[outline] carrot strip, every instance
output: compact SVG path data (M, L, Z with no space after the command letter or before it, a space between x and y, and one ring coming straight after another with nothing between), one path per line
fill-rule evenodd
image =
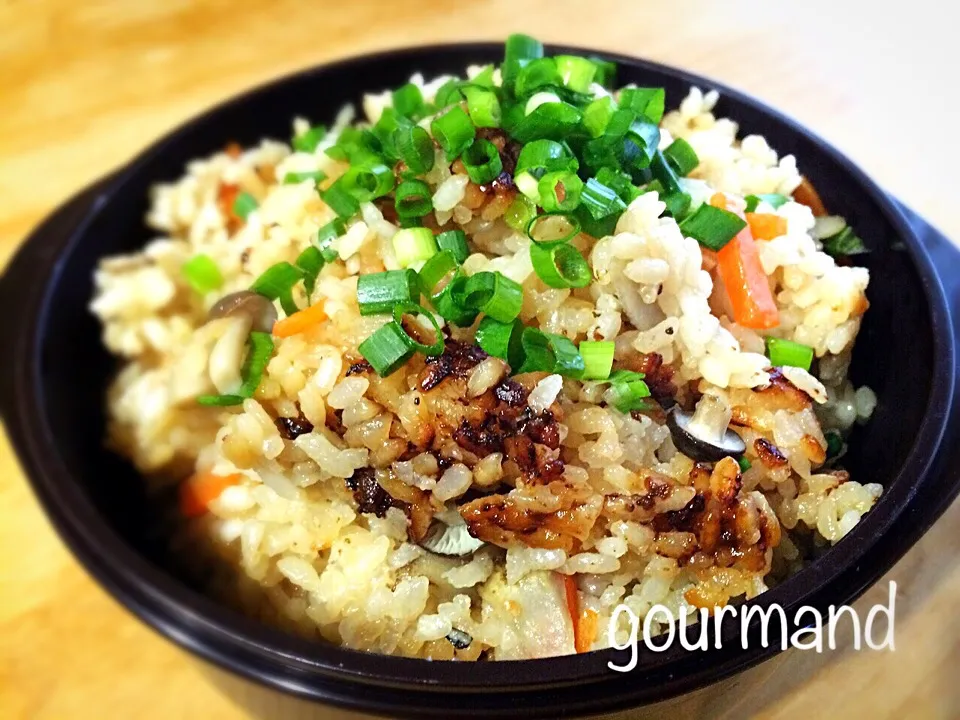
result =
M599 621L599 617L598 613L589 608L585 608L580 617L579 621L576 625L575 642L575 648L578 653L582 653L589 652L597 635Z
M273 327L272 334L278 337L287 337L301 333L327 319L322 303L318 303L276 322Z
M238 473L223 476L205 472L195 474L182 483L180 487L180 511L187 517L197 517L207 512L210 503L221 495L226 488L240 483L244 477Z
M779 313L770 288L769 281L761 265L756 243L748 225L741 231L717 253L719 274L730 300L735 322L742 326L754 329L768 329L779 325ZM711 205L742 215L739 206L722 193L716 193L711 199Z
M569 575L562 575L565 591L567 607L570 615L574 630L574 638L577 638L577 627L579 619L579 608L578 593L575 581L573 577Z
M787 220L779 215L762 213L751 213L747 212L745 216L754 239L761 240L771 240L787 233Z
M795 202L808 206L816 217L826 216L828 213L818 193L812 184L806 177L801 177L801 183L794 191L792 197Z

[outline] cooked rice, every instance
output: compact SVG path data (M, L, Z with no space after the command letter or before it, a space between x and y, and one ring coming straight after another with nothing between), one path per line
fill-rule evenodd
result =
M524 286L523 322L574 339L616 339L618 363L634 369L656 357L660 374L682 398L714 392L733 414L753 465L741 475L732 459L707 468L678 453L659 413L624 415L605 405L606 385L538 374L520 378L530 412L555 418L562 475L545 485L527 486L508 451L479 453L441 435L438 417L470 417L507 377L507 365L494 357L478 361L464 377L449 377L427 393L420 388L422 358L387 378L346 372L360 359L356 346L385 320L358 314L357 275L398 267L390 240L398 228L369 202L336 245L340 261L326 265L308 302L322 304L330 320L302 334L280 339L255 396L234 409L200 407L198 394L224 392L235 382L248 327L234 319L207 320L207 310L223 294L242 290L274 263L294 260L333 216L309 182L279 184L288 172L321 170L334 177L346 167L323 153L352 118L348 110L313 154L268 139L239 153L221 152L188 164L184 178L155 187L147 222L159 235L140 252L101 261L91 310L102 320L104 344L126 363L109 390L109 442L157 482L176 482L196 470L244 477L209 504L210 514L182 523L175 544L217 595L258 617L296 633L366 650L440 659L523 658L574 652L562 577L575 578L581 612L596 612L600 629L591 647L607 646L606 622L620 602L642 617L656 602L683 613L762 593L775 573L801 566L800 541L815 534L834 544L852 529L880 496L881 486L855 482L843 471L825 468L827 428L844 431L868 418L877 400L868 388L852 388L846 372L865 305L866 269L837 265L814 237L811 209L792 200L774 211L787 221L787 234L758 245L782 318L773 334L814 347L820 379L796 368L771 373L761 336L724 316L698 242L684 236L655 192L640 195L621 218L613 236L596 240L581 233L574 241L590 260L596 281L582 291L546 288L531 269L527 238L502 222L503 207L440 159L429 174L436 224L464 227L474 252L464 266L469 273L497 269ZM801 181L795 157L779 157L761 136L737 137L737 124L712 113L718 94L695 89L663 119L664 139L686 137L702 162L685 184L692 195L792 192ZM415 508L461 523L455 508L465 496L512 488L530 512L574 515L573 524L545 543L512 531L463 559L429 553L415 541ZM726 490L734 500L736 548L680 520L699 501L713 502ZM201 298L181 277L181 265L199 252L213 257L226 279L221 290ZM349 485L366 472L402 502L364 513ZM239 224L222 199L237 190L253 194L260 206ZM389 93L368 96L363 107L371 123L392 100ZM310 430L292 439L280 431L284 417ZM489 520L482 506L465 519L473 532ZM445 638L457 629L473 639L460 650ZM442 82L413 78L429 100ZM470 342L475 328L452 328L453 339Z

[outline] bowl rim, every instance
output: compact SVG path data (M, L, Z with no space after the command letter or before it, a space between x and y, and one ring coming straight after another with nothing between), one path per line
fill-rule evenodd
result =
M296 638L239 615L192 590L136 552L108 525L96 522L98 513L75 482L60 482L72 474L55 449L50 429L39 413L30 413L43 389L38 367L26 364L37 348L49 306L50 289L56 284L65 263L55 261L46 282L38 287L25 315L40 317L14 356L18 376L31 382L15 382L13 411L5 415L16 418L16 432L10 432L28 478L59 533L87 570L127 607L168 638L200 656L245 677L309 698L377 712L374 701L356 696L356 687L366 685L431 693L531 691L609 680L607 661L621 658L611 650L564 657L522 661L529 671L518 673L514 663L441 663L362 652ZM954 383L955 349L948 305L933 265L901 212L875 183L843 154L790 118L736 89L678 68L626 55L564 45L547 45L549 52L594 55L719 92L725 97L749 106L821 148L871 198L906 246L928 303L934 346L933 385L948 391L932 396L907 459L892 482L911 486L903 506L912 499L920 482L936 459L929 449L940 447L951 411ZM68 237L61 259L71 252L99 213L109 210L109 197L185 134L270 88L323 73L337 74L373 62L409 62L426 55L452 53L468 58L502 47L496 42L465 42L385 49L320 64L265 82L202 111L143 150L113 178L95 206ZM751 602L765 608L805 582L804 596L824 589L857 562L871 545L871 534L886 532L904 508L877 505L842 543L847 555L831 573L802 572ZM725 677L776 652L752 649L720 661L706 675L703 684ZM345 695L326 686L325 680L351 683ZM666 674L680 662L672 658L652 669ZM877 577L897 560L886 558Z

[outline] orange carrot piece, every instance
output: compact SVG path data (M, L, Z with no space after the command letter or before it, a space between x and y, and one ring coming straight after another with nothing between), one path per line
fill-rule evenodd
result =
M808 206L816 217L826 216L828 213L818 193L812 184L806 177L801 177L801 183L794 191L792 197L795 202Z
M576 625L575 642L575 648L578 653L582 653L589 652L597 635L599 623L599 617L598 613L586 607L581 614L579 621Z
M759 240L771 240L787 233L787 220L779 215L763 213L751 213L747 212L745 216L754 239Z
M327 319L322 303L318 303L276 322L273 327L272 334L278 337L287 337L301 333Z
M573 577L569 575L562 575L565 591L567 607L570 615L574 630L574 637L576 640L577 634L577 628L579 620L579 606L578 593L575 581Z
M760 262L756 243L748 225L741 231L717 253L719 274L727 291L733 310L735 323L753 329L768 329L779 325L779 313L770 288L769 282ZM737 204L729 199L722 193L717 193L711 199L711 205L743 216Z
M198 517L207 512L210 502L218 498L225 489L231 486L239 484L243 479L243 475L236 473L224 476L207 472L195 474L183 482L180 487L180 510L185 517Z

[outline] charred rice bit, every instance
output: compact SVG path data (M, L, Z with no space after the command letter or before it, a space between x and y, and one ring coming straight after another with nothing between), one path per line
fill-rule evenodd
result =
M655 191L632 200L609 237L575 236L571 242L590 263L593 280L587 288L559 289L546 285L530 263L530 239L505 221L520 194L512 179L521 145L497 128L478 131L500 154L504 172L486 184L472 183L462 161L448 162L440 147L427 174L433 208L422 224L433 229L464 229L471 248L463 272L498 271L523 286L522 323L573 340L614 340L614 369L644 374L653 399L640 409L622 413L607 402L609 384L541 372L520 374L476 345L475 328L444 323L445 350L437 356L416 355L392 375L379 377L357 347L388 319L359 313L357 277L399 267L392 243L399 221L391 196L364 204L332 246L337 258L326 263L309 295L300 284L293 290L300 307L319 306L327 319L273 340L274 348L255 393L233 407L201 407L198 396L222 393L242 361L246 327L232 317L208 320L208 310L222 295L243 290L275 263L293 263L335 216L310 180L284 182L291 174L323 172L325 189L349 166L325 153L355 118L348 108L311 152L269 140L190 162L182 179L155 187L146 222L159 235L140 252L101 261L91 309L102 322L104 345L125 363L109 390L109 441L161 489L195 472L240 476L200 517L182 521L173 542L188 569L222 600L294 634L370 651L443 660L516 659L573 653L575 648L565 577L574 578L580 610L595 612L600 630L591 647L607 646L607 624L621 602L642 619L657 602L680 614L756 596L806 561L799 548L840 541L875 503L883 488L852 479L835 465L827 437L866 420L878 400L868 388L855 389L846 376L866 302L867 269L836 263L814 236L811 208L792 200L762 210L784 219L786 234L756 243L781 322L767 334L814 348L814 370L771 368L760 332L732 322L716 272L717 256L683 233ZM683 186L697 205L719 191L735 196L793 192L802 183L795 157L779 157L760 135L738 139L736 122L713 115L717 94L694 89L662 122L661 147L686 138L700 161ZM721 400L746 446L746 460L705 463L677 452L663 410L672 402L690 411L707 391ZM215 262L224 280L216 292L198 294L180 272L186 261L202 252ZM442 554L424 548L437 531L484 543L474 552ZM392 103L391 92L366 96L361 123L375 123ZM429 103L449 77L426 80L418 75L411 79ZM241 192L256 199L255 210L241 218L233 205ZM297 118L294 133L302 136L311 124Z

